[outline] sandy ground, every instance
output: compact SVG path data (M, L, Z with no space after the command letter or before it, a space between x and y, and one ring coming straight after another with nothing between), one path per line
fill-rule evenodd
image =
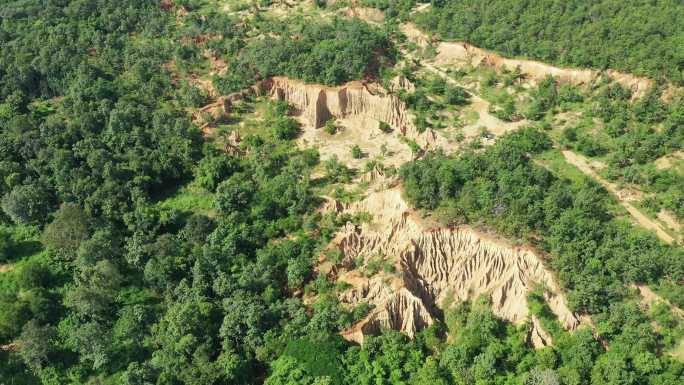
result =
M498 69L505 69L512 70L517 68L529 78L539 80L550 75L564 82L575 84L587 84L593 81L600 73L594 70L586 69L557 67L540 61L529 60L504 57L488 50L483 49L461 41L436 41L424 32L417 28L415 24L409 22L401 24L400 29L407 37L411 41L420 47L425 47L431 43L436 47L437 55L434 59L434 63L438 65L471 65L475 66L486 65ZM606 73L615 81L632 90L636 98L642 95L654 84L651 79L608 69Z
M354 168L361 168L367 161L375 159L381 160L385 166L393 166L397 167L413 159L409 146L401 141L398 134L387 134L381 131L377 120L363 116L351 116L335 120L339 131L332 135L328 134L325 130L312 128L308 122L300 121L304 129L298 141L301 147L317 147L323 161L335 157L344 164ZM362 158L356 159L352 157L351 150L354 145L358 145L363 153Z
M618 198L621 203L639 225L656 232L659 238L668 243L672 243L675 239L665 231L661 225L644 214L629 202L643 200L643 193L632 189L622 189L602 178L594 171L606 167L598 162L592 161L570 151L564 151L564 155L567 161L577 167L584 173L597 181ZM523 120L516 122L504 122L489 113L489 102L475 94L471 93L471 105L464 110L469 109L478 113L479 117L477 121L463 128L464 134L468 139L478 135L482 126L494 135L499 136L525 125L529 121ZM439 67L451 63L455 60L449 57L450 53L459 60L465 57L470 57L465 47L461 47L458 43L441 43L438 49L439 55L432 61L418 60L423 68L445 80L450 84L460 84ZM528 68L530 73L538 77L543 76L550 73L570 79L587 81L595 75L593 71L558 68L541 63L530 61L524 61ZM420 30L412 23L406 23L401 26L402 32L412 41L419 46L426 46L430 41L430 37ZM676 162L684 159L684 152L677 152L660 159L655 163L659 169L670 167ZM679 231L682 227L670 214L661 212L657 217L673 230ZM630 83L638 84L637 89L643 90L647 87L639 82L645 79L635 77L626 80ZM411 53L404 52L407 57L416 60ZM459 46L463 52L451 53ZM508 60L520 65L523 61ZM624 74L615 73L618 78ZM478 48L478 52L487 52ZM486 55L481 53L483 61Z
M471 96L470 105L463 110L465 111L470 109L478 113L479 117L477 121L464 127L464 133L467 138L478 136L480 127L486 128L488 132L496 136L500 136L508 132L516 130L522 126L528 124L528 121L524 119L516 122L506 122L496 117L489 112L490 103L472 92L468 92ZM441 69L434 65L425 61L421 61L421 65L430 72L440 77L450 84L454 85L461 86L458 82Z
M647 286L645 285L632 285L639 293L641 297L641 304L648 308L649 308L656 303L661 302L667 304L674 314L684 319L684 310L683 310L672 304L667 300L661 297Z
M596 173L591 165L591 161L581 155L568 150L561 151L567 162L575 166L579 169L586 175L590 177L599 183L611 193L616 196L621 205L627 210L637 224L647 229L654 231L660 239L667 243L672 243L676 240L664 230L661 225L644 214L630 203L630 194L626 194L614 184L606 180Z
M370 24L379 24L383 23L385 19L384 12L380 11L379 9L367 7L357 7L353 6L339 9L338 12L348 17L355 17L365 21Z
M515 122L506 122L496 117L489 112L490 103L484 99L470 91L466 90L471 95L470 104L462 110L465 111L475 111L478 115L478 120L468 125L463 128L463 134L468 139L472 139L480 135L480 128L486 128L489 133L495 136L500 136L508 132L516 130L529 122L526 120L522 120ZM410 52L403 50L402 53L407 59L417 61L424 69L433 74L438 76L451 85L462 86L459 82L438 66L439 65L426 60L421 60L417 58ZM428 37L411 23L404 23L401 27L402 32L412 41L420 46L424 46L428 44Z
M675 167L679 164L684 164L684 151L677 151L670 154L666 155L658 159L654 162L657 169L659 170L663 170Z
M401 23L400 30L408 39L408 40L420 47L425 47L429 44L431 40L429 36L425 33L417 28L414 23Z
M663 209L657 213L658 218L667 225L671 229L677 232L679 232L684 228L681 223L679 223L675 216L668 210Z

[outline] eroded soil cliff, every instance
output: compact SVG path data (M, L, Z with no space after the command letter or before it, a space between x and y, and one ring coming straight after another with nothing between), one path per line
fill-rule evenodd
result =
M374 192L362 201L346 205L332 201L327 209L349 213L369 212L373 220L358 226L349 224L341 230L331 245L342 253L342 262L333 273L339 281L350 284L350 288L342 293L340 300L351 305L366 302L374 306L366 318L343 333L345 338L360 342L367 335L388 327L411 335L433 323L445 308L458 301L473 300L481 296L490 297L494 313L516 324L531 321L530 340L537 347L550 343L550 338L536 319L531 318L527 304L527 295L538 284L544 285L547 302L565 328L572 330L580 324L578 317L569 310L552 275L544 266L538 255L531 249L516 246L465 226L450 228L435 227L413 212L401 196L400 187ZM383 271L375 272L371 265L384 264Z

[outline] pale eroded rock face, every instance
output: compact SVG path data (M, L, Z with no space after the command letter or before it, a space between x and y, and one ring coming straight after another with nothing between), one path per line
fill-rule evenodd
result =
M391 79L389 87L391 91L396 92L402 90L409 92L414 92L416 89L415 85L407 78L401 75L398 75Z
M406 106L397 96L377 91L371 92L370 88L364 83L356 81L337 87L328 87L318 84L310 84L284 77L273 77L267 86L273 96L281 100L285 100L301 112L302 116L315 128L323 127L327 120L333 117L338 119L352 116L368 118L389 124L393 128L408 138L416 140L420 146L432 146L440 144L442 140L431 128L422 133L419 133Z
M350 115L364 115L386 123L400 130L405 134L414 128L413 124L403 103L396 97L392 95L374 94L361 82L351 82L339 87L328 87L318 84L311 84L283 77L276 76L271 79L271 94L279 99L286 100L301 112L311 123L316 128L322 127L329 118L333 117L340 118Z
M323 160L335 158L347 165L356 168L362 167L370 159L382 158L385 166L398 166L412 159L422 151L440 148L449 151L457 147L459 142L451 142L444 136L429 128L421 133L415 126L412 115L404 103L396 95L389 93L377 84L356 81L335 87L307 83L283 77L274 77L263 82L261 87L274 98L286 101L297 111L297 116L302 124L302 133L297 141L300 146L318 148ZM322 128L330 118L335 118L335 124L338 129L334 135L326 133ZM363 154L362 158L353 158L350 149L354 146L359 146ZM392 87L410 86L410 82L397 81ZM417 151L408 144L413 141L419 147Z
M375 24L379 24L385 21L385 17L384 12L378 9L369 7L345 7L338 10L339 13L348 17L353 18L359 18L369 23Z
M527 248L515 247L505 242L480 233L468 227L445 228L431 227L411 211L401 196L399 188L372 193L363 201L346 206L336 203L329 208L345 212L370 212L374 221L359 227L349 224L339 232L333 243L344 255L343 262L349 269L341 268L337 279L353 286L341 295L341 301L352 305L367 302L375 306L368 316L342 335L347 339L361 342L364 336L385 328L399 330L413 336L418 331L433 323L434 318L447 303L476 299L482 295L489 296L495 314L516 324L531 321L530 342L537 346L544 346L551 343L551 338L541 327L538 320L531 319L527 305L527 294L538 284L543 284L547 289L546 295L549 305L566 329L575 329L581 322L568 308L553 277L535 252ZM381 255L396 268L394 273L378 273L366 278L362 273L368 266L368 261ZM361 267L351 268L351 262L362 258L364 262Z
M222 97L194 112L195 121L206 135L210 135L213 131L212 121L217 121L229 115L233 103L249 95L268 95L275 99L284 100L296 110L298 119L302 124L302 133L297 141L300 146L318 148L324 161L333 157L352 167L361 167L370 159L381 157L386 166L398 166L414 158L420 151L437 149L452 150L458 147L458 142L451 142L430 128L420 133L413 121L413 117L405 105L396 95L389 93L376 83L352 82L336 87L330 87L319 84L312 84L283 77L274 77L262 81L244 90ZM413 86L407 79L397 78L392 84L393 92L403 88L411 90ZM335 119L338 132L332 135L321 129L331 117ZM350 149L357 145L361 148L364 156L359 159L352 158ZM413 140L421 149L416 152L408 144Z
M507 58L492 52L464 42L441 42L437 47L438 53L434 60L436 65L459 64L466 64L474 66L484 65L500 69L513 70L519 68L522 74L534 80L539 80L551 75L559 81L577 85L582 84L588 84L594 81L600 73L594 70L556 67L549 64L531 60L515 59ZM613 70L609 70L605 73L623 86L631 90L635 97L641 97L653 84L653 80Z
M198 125L205 136L211 135L213 133L215 122L228 117L231 112L234 103L252 95L260 95L262 92L260 83L256 85L237 92L235 92L225 96L221 96L217 98L212 102L192 112L192 120Z

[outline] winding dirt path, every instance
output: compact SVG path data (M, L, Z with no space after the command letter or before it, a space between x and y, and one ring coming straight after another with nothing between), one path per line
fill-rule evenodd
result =
M614 184L606 180L596 173L590 165L590 161L583 156L568 150L563 150L562 152L567 162L573 165L585 174L596 181L617 198L620 203L629 213L639 225L647 229L654 231L661 240L669 244L673 243L676 240L662 228L661 225L644 214L634 206L621 194L621 190Z
M684 319L684 311L676 306L666 299L663 298L647 286L645 285L633 285L632 287L637 290L641 297L641 303L648 308L659 302L663 302L670 308L673 313L683 319Z
M684 310L683 310L662 297L656 293L646 285L639 285L633 284L632 288L636 289L641 298L640 304L647 309L651 309L651 307L657 303L661 302L666 304L674 315L684 321ZM681 362L684 362L684 337L667 353Z
M489 112L490 102L482 98L464 87L447 73L433 64L422 60L418 62L423 68L445 80L449 84L462 87L471 97L470 106L479 116L477 121L469 125L469 128L474 129L481 127L485 127L491 133L498 136L517 129L529 122L525 119L513 122L507 122L500 119L493 115Z
M478 120L463 129L472 135L476 135L479 128L483 127L496 136L502 135L510 131L515 130L529 122L525 119L514 122L506 122L489 113L490 102L481 97L465 87L445 71L430 62L426 60L420 59L406 49L401 49L401 53L408 59L416 62L424 69L433 74L438 76L449 84L461 87L470 95L470 103L469 107L478 114ZM414 41L419 45L424 45L424 42L420 40L423 36L421 32L416 30L417 35L413 34L407 34L410 40ZM411 29L406 29L406 23L402 28L405 33Z
M586 175L597 181L612 194L613 194L639 225L655 232L660 239L669 244L673 243L675 239L663 229L661 225L647 216L629 202L629 197L614 184L606 180L596 173L587 158L568 150L562 152L567 162L575 166ZM466 90L471 96L471 103L481 116L476 124L485 126L489 129L498 128L495 133L499 135L527 123L526 119L513 123L506 123L488 113L489 102L470 91ZM403 54L408 58L414 60L427 70L443 79L449 84L456 85L461 85L447 73L430 62L416 58L412 53L402 49ZM410 40L419 45L425 45L429 37L410 24L403 24L402 30Z

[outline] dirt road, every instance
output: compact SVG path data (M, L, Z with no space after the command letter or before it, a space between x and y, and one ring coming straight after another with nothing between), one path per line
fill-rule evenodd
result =
M642 298L641 303L648 308L649 308L656 303L661 302L665 303L671 310L675 314L684 320L684 310L681 309L674 305L669 301L663 298L656 293L646 285L635 285L637 284L631 286L636 289L639 293Z
M582 156L571 151L565 150L563 154L566 160L578 168L586 175L597 181L599 183L617 198L620 203L629 213L639 225L655 232L660 239L667 243L672 243L676 240L664 230L659 223L651 219L630 203L619 188L614 184L604 179L595 172L590 165L590 161ZM497 135L516 128L527 122L525 121L510 123L504 122L488 113L489 103L473 93L468 91L471 96L471 104L477 108L480 118L476 124L484 126L491 130L492 126L498 128ZM459 85L459 83L443 70L428 61L418 59L411 53L403 49L402 52L407 58L415 60L425 69L445 80L448 84ZM404 29L409 39L419 44L428 38L413 28L409 28L405 24Z
M590 165L590 161L583 156L568 150L561 151L567 162L575 166L586 175L590 177L596 181L617 198L620 203L629 213L639 225L655 232L660 239L667 243L672 243L676 240L664 230L661 225L644 214L621 196L619 188L614 184L606 180L596 173Z
M469 107L478 114L478 119L464 128L464 133L468 136L473 136L477 134L478 130L482 127L486 128L488 132L496 136L500 136L508 132L513 131L529 122L525 119L514 122L506 122L496 117L489 112L490 106L490 102L482 98L468 89L463 88L470 96L470 103ZM450 76L447 72L427 61L418 59L410 52L403 50L402 52L406 57L417 61L421 67L446 81L448 84L463 87L458 81Z

